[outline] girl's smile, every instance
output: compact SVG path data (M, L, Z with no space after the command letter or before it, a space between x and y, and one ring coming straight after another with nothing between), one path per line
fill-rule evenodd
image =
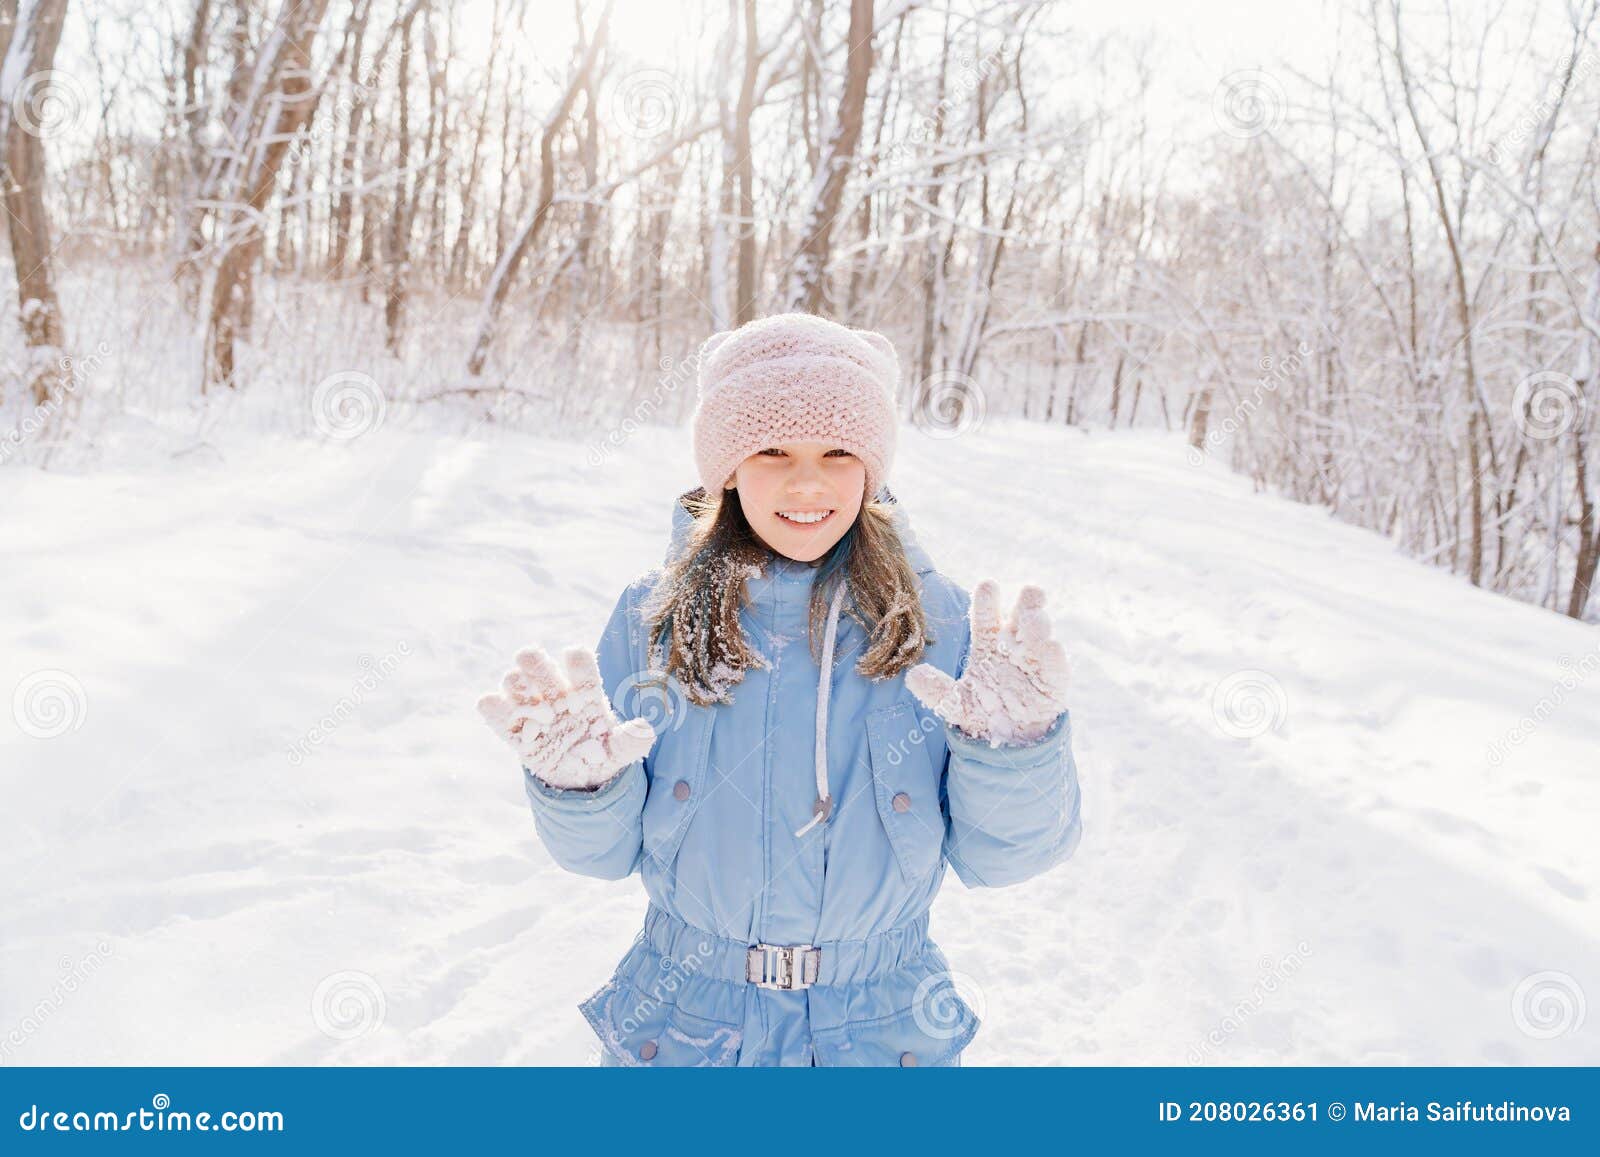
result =
M807 441L770 446L746 457L739 465L727 487L736 490L748 524L770 549L795 561L813 562L821 558L841 539L855 521L865 499L866 468L861 458L831 442Z
M792 511L779 511L777 515L787 521L803 525L818 525L833 515L834 511L830 510L810 512Z

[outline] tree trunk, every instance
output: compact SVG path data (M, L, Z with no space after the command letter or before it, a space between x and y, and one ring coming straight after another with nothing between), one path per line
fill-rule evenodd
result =
M66 0L22 0L0 60L0 184L18 287L20 325L26 346L38 352L27 368L27 383L36 405L45 403L62 381L60 366L65 341L64 324L55 288L50 224L44 202L45 160L39 125L33 122L31 109L38 106L47 92L35 82L50 75L66 9Z
M481 102L473 134L473 143L464 185L460 195L460 217L449 257L447 280L452 287L459 285L466 275L470 230L475 208L475 196L480 176L483 145L488 132L488 114L496 64L499 58L500 31L502 22L502 0L496 0L491 24L489 56L487 61Z
M802 231L802 240L792 266L790 285L786 295L788 308L818 314L827 308L826 273L831 250L832 225L839 208L862 128L863 112L873 58L872 39L874 20L874 0L852 0L847 42L846 79L837 115L814 176L807 219Z
M355 193L356 161L367 91L366 78L361 75L361 49L367 25L367 12L364 8L353 20L358 21L351 30L352 50L348 76L351 92L346 129L336 183L338 191L333 210L330 245L329 270L335 278L342 274L347 258Z
M557 140L580 90L586 86L608 27L611 5L608 1L580 65L576 68L556 109L545 122L540 141L540 177L536 203L509 245L501 254L490 280L481 309L478 330L467 364L468 373L474 377L481 375L501 311L523 260L545 225L553 204L556 180L555 149Z
M408 173L410 154L409 96L412 32L412 24L421 7L414 4L407 11L399 27L398 126L395 192L395 199L385 240L385 345L390 354L399 352L406 300L407 276L410 265L411 216L416 184Z
M329 0L284 0L277 24L258 53L248 100L235 124L246 127L241 140L244 145L229 167L226 204L219 211L219 256L207 295L207 319L203 392L213 386L235 386L235 344L253 284L253 266L261 244L260 220L272 193L288 144L299 135L315 110L319 90L312 83L312 49Z

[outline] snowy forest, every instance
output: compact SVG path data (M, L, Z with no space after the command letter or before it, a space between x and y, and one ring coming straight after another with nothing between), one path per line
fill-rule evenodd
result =
M1406 552L1512 597L1592 620L1600 528L1595 369L1600 332L1600 40L1593 0L1491 3L1354 0L1317 6L1328 33L1315 58L1198 76L1159 33L1086 22L1078 3L765 0L617 6L598 0L172 0L0 0L0 117L12 299L0 332L5 461L54 467L104 456L105 433L130 419L166 427L178 453L242 414L314 437L343 437L429 409L589 438L602 454L637 424L678 425L692 408L692 353L705 334L790 307L889 332L904 353L906 421L949 436L1002 415L1076 428L1161 427L1265 487L1389 536Z

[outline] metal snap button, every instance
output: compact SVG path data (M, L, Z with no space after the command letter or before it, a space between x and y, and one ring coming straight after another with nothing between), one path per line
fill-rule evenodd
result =
M909 1050L901 1054L899 1061L901 1067L916 1067L918 1062L915 1054Z
M643 1043L638 1050L638 1054L643 1060L648 1061L652 1060L657 1053L658 1049L655 1041L651 1040Z
M680 779L675 784L673 788L673 795L676 800L681 801L686 800L691 795L691 788L687 781Z
M909 810L911 806L911 801L909 795L903 791L895 795L892 799L892 807L897 812L903 813Z

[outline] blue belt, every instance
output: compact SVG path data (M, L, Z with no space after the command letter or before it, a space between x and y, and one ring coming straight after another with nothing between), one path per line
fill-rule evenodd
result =
M726 938L691 925L653 904L648 907L641 936L659 953L684 970L732 982L751 983L763 988L795 989L858 982L898 968L919 958L929 945L927 913L894 928L864 938L821 941L814 944L779 945Z

